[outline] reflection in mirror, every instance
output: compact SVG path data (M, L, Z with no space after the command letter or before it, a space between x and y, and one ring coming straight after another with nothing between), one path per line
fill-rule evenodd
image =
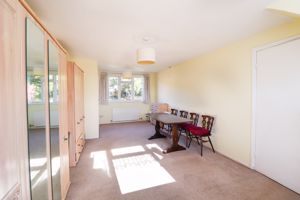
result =
M48 200L48 176L47 165L46 142L46 130L45 107L45 89L44 46L44 36L42 32L30 19L26 19L26 61L27 83L27 103L28 135L29 157L31 184L31 192L32 200Z
M59 86L58 61L59 63L58 56L58 52L55 46L48 40L48 74L49 96L49 105L50 111L49 109L50 121L50 131L51 153L51 166L52 182L52 186L53 200L57 200L61 199L61 195L60 172L60 162L59 139L59 113L58 109L59 97Z

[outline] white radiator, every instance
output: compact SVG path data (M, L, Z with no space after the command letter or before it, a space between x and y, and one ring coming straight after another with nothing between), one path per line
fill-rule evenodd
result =
M112 111L112 120L113 122L130 121L134 121L139 120L140 116L140 110L139 108L131 107L121 107L117 108L113 108Z
M35 127L45 127L45 113L43 112L42 112L37 111L33 112L33 124L31 124Z
M37 111L33 112L33 118L32 122L34 127L45 127L45 113L43 112L42 112ZM51 114L50 118L51 122L51 126L57 126L59 125L59 121L57 120L59 120L58 111L51 111Z
M51 112L50 114L50 118L51 122L50 122L52 127L57 126L59 126L59 112L57 111L51 110L50 112Z

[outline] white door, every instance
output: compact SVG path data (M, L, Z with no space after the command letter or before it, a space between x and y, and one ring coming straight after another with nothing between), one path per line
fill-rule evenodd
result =
M255 159L254 168L258 171L262 173L294 191L300 194L300 39L295 39L258 51L257 53L256 80L255 138Z

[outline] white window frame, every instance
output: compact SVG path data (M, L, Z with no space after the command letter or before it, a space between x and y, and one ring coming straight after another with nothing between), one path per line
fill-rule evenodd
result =
M57 85L59 86L59 75L55 70L55 73L50 73L52 71L49 71L49 75L50 75L50 74L54 76L53 79L53 86L54 90L53 91L53 102L50 102L50 93L49 96L49 102L52 104L57 104L59 101L59 89L58 87L58 91L57 89L56 91ZM51 81L48 81L48 85L49 83ZM57 80L56 78L57 76ZM49 88L49 85L48 86Z
M45 77L43 74L42 78L41 83L42 81L41 86L42 84L41 91L42 89L41 94L41 99L38 101L34 101L28 102L28 104L33 105L35 105L44 104L45 100L45 94L44 96L45 92ZM36 75L32 72L32 74L30 71L30 76ZM29 79L31 82L31 77Z
M131 98L132 99L128 100L121 99L121 82L125 82L127 81L122 81L122 74L108 74L106 82L107 82L107 86L106 91L109 104L110 103L121 103L138 102L143 102L145 98L145 80L143 75L133 75L131 81L130 80L131 84L132 92ZM110 100L109 91L109 78L111 77L118 77L118 99L115 100L111 99ZM134 78L143 78L144 80L143 84L143 88L142 99L140 100L134 99Z
M45 81L46 79L49 83L49 78L48 78L44 76L42 76L42 93L41 91L42 97L40 101L27 102L31 105L35 105L44 104L45 102ZM57 81L56 78L53 78L53 86L55 90L53 92L53 102L49 102L52 104L58 104L59 100L59 87L58 90L57 92L56 87L59 83L59 77ZM50 74L54 75L54 77L59 75L58 74L57 72L53 73L50 73L50 70L49 73ZM50 99L50 94L48 94L49 96L49 101ZM33 73L30 75L34 75Z

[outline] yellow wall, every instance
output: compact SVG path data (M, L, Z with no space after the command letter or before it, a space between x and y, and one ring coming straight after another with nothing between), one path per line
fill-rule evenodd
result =
M151 103L156 103L157 101L157 73L151 73L149 74L150 88L150 99Z
M150 112L150 104L146 104L141 102L130 102L126 103L122 102L118 103L109 103L104 105L100 104L99 106L100 124L106 124L111 123L112 117L112 109L118 107L123 107L130 108L130 107L134 108L138 108L140 111L140 115L144 121L146 119L145 117L146 113ZM149 74L150 88L150 103L154 103L156 102L157 94L156 96L157 90L157 73L151 73Z
M98 101L99 97L99 84L98 69L97 62L94 60L82 58L78 58L74 57L69 59L75 62L84 72L84 98L85 120L85 125L86 137L87 139L98 138L99 136L99 105Z
M214 115L216 118L213 134L213 142L217 151L245 165L250 166L251 159L251 126L252 116L251 112L252 106L252 52L254 48L276 41L300 34L300 21L295 21L274 28L216 50L183 63L161 71L158 75L158 102L168 102L171 106L196 112Z

